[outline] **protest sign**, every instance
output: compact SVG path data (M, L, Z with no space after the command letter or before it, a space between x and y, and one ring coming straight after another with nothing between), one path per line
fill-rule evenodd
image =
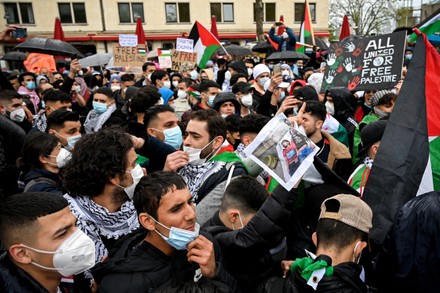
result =
M164 69L173 67L172 66L172 64L171 55L169 51L162 51L162 52L158 57L159 64L160 68Z
M395 33L367 38L346 38L342 42L332 45L329 50L327 65L322 84L322 90L325 91L334 87L347 87L350 91L354 90L381 89L390 89L400 80L403 62L406 33L402 31Z
M319 149L307 136L291 125L289 121L284 114L279 114L270 120L266 125L259 133L253 142L244 150L245 154L264 169L286 189L290 191L302 177L309 167L313 164L314 156Z
M176 50L179 51L191 53L193 52L194 42L194 40L192 39L181 38L177 38L176 45Z
M136 35L124 34L120 34L119 37L119 45L122 47L137 47L138 43L138 36Z
M189 63L194 65L195 67L197 64L197 53L195 52L189 53L175 50L171 50L172 68L171 66L172 70L180 71L179 70L180 68L183 63Z
M144 45L139 45L136 47L121 47L118 43L112 44L114 62L114 66L120 66L141 67L147 60L146 49Z

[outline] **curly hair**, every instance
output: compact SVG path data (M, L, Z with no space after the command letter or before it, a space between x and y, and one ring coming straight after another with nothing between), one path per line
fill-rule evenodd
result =
M107 129L92 134L88 134L75 144L71 159L65 167L64 180L64 187L71 196L81 196L86 195L93 197L101 194L110 178L124 174L128 164L127 154L133 146L130 136L119 129Z

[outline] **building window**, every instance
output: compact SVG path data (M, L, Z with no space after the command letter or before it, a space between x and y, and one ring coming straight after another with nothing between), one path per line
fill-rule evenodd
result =
M276 3L263 3L263 21L266 22L275 22L276 20ZM255 2L253 6L254 10L254 22L256 22L256 6Z
M136 22L138 17L140 17L143 23L145 22L144 17L143 3L118 3L118 5L119 19L120 23L134 23Z
M211 15L215 15L216 17L217 22L234 22L234 7L233 3L211 3L210 5Z
M36 22L35 21L33 13L32 4L30 3L4 3L5 10L5 14L4 18L7 20L7 24L33 24Z
M166 22L168 23L187 22L185 23L190 22L190 14L189 3L165 3L166 18Z
M296 3L294 4L294 8L295 14L294 12L295 20L294 18L295 23L301 23L303 19L304 11L304 3ZM316 22L316 3L309 3L309 4L311 19L312 22Z
M85 9L85 4L83 3L58 3L59 13L61 22L64 23L87 23L87 21Z

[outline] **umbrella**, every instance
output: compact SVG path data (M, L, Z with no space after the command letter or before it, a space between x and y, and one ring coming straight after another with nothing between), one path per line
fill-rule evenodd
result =
M108 64L113 55L112 53L99 53L80 59L79 61L82 67L97 66L102 66Z
M239 46L239 45L232 44L230 45L225 45L223 50L223 47L218 48L214 53L220 55L226 55L226 54L238 56L242 56L253 55L252 51L249 49L248 48ZM226 49L226 53L225 51Z
M216 40L219 40L218 29L217 31L216 16L214 15L212 15L211 26L211 30L210 30L213 35L218 39Z
M305 60L309 60L310 58L306 55L300 52L292 51L286 51L272 53L266 60L268 61L287 60L299 60L297 59Z
M272 48L271 44L267 41L263 41L258 43L251 49L253 52L263 53L266 53L267 51L267 50Z
M54 35L53 39L56 40L66 41L65 40L64 33L62 27L61 22L59 18L56 18L55 22L54 31Z
M5 54L1 59L1 60L12 61L22 61L26 60L27 57L25 53L14 51L13 51Z
M138 44L141 45L146 45L145 33L143 28L142 21L142 20L139 16L137 19L136 25L136 29L135 33L138 37Z
M63 41L37 37L33 38L27 40L20 44L14 47L14 49L31 52L39 53L48 54L56 56L66 56L75 57L75 55L79 57L84 57L84 55L75 48L75 47L68 43Z
M350 36L350 28L348 20L348 16L346 14L343 19L343 21L342 25L339 39L340 41L349 36Z

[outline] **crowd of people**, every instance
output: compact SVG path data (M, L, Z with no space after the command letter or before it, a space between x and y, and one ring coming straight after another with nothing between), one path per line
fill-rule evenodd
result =
M81 66L77 59L72 60L65 70L0 74L0 292L9 292L354 292L436 292L438 285L437 234L414 229L424 219L430 226L438 226L437 193L419 197L403 207L385 245L371 247L368 237L372 225L373 211L361 198L390 115L397 100L406 72L404 67L401 79L392 89L354 91L341 87L322 91L325 52L314 52L310 60L269 61L251 56L240 58L213 58L200 68L190 63L183 63L178 72L160 68L157 62L149 61L142 66L142 75ZM271 118L282 113L287 117L319 148L312 165L292 190L287 190L266 172L257 168L244 152ZM290 28L276 39L281 50L294 50ZM424 247L419 250L415 237L423 239ZM8 34L7 28L1 38Z

